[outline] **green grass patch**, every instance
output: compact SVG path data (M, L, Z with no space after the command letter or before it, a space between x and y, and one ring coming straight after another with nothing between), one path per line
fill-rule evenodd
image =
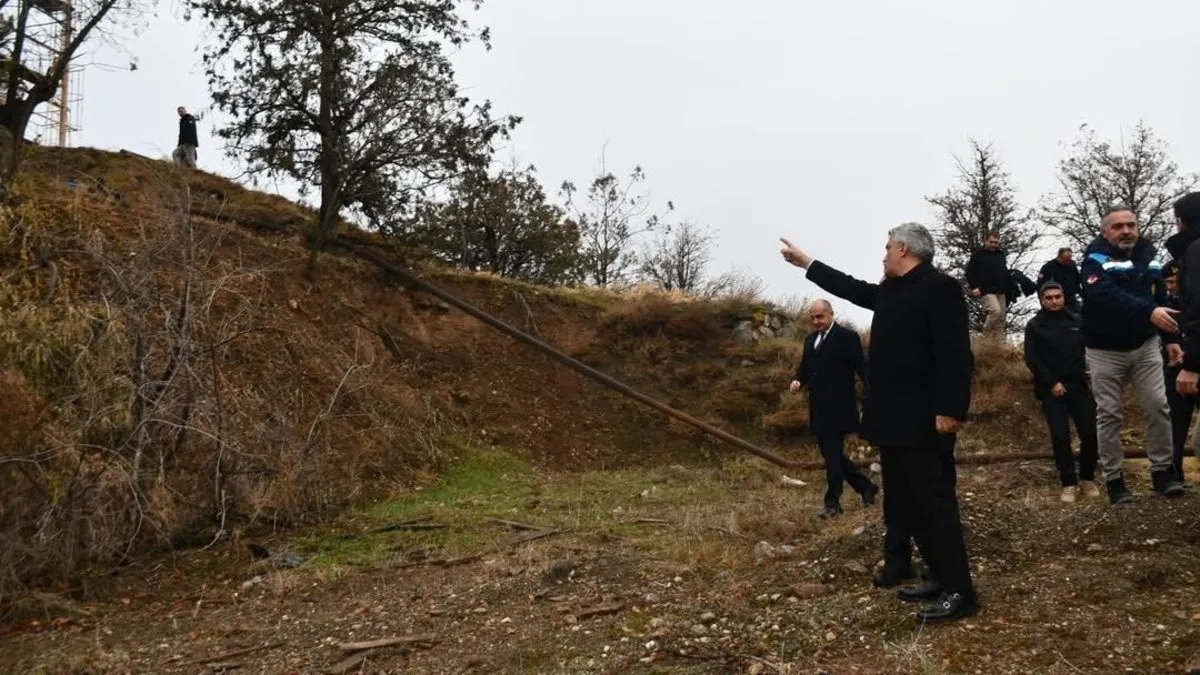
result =
M298 548L310 557L310 565L317 569L350 566L380 566L390 561L407 559L420 553L433 557L451 557L475 551L486 545L500 541L507 533L487 522L489 516L514 518L533 494L535 481L528 464L512 454L498 449L475 449L460 444L457 457L434 485L367 508L352 515L337 530L313 534L298 541ZM442 524L444 529L371 532L382 527L419 520Z

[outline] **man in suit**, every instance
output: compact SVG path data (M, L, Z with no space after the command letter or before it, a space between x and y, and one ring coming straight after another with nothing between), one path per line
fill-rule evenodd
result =
M806 337L803 357L789 388L793 394L808 387L810 429L815 436L825 462L827 480L824 507L817 516L824 519L841 514L840 498L845 481L861 496L865 506L873 505L879 488L848 459L844 452L845 435L858 432L860 422L855 389L856 373L866 384L864 359L860 335L836 323L831 303L822 299L811 304L808 311L812 332Z
M868 387L860 434L881 449L885 523L898 525L911 534L929 568L931 580L918 586L903 587L897 592L902 600L937 600L916 614L920 622L954 621L976 613L979 601L972 582L956 492L954 449L956 434L964 425L969 410L973 359L970 349L967 304L959 283L931 265L936 248L931 233L920 224L908 223L890 230L884 260L885 279L879 285L855 279L813 258L785 239L781 253L787 262L807 270L808 279L830 293L874 312L867 365Z

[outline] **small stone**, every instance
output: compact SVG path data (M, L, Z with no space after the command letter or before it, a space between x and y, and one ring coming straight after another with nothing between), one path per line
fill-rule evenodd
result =
M776 548L766 541L759 541L754 548L754 554L757 559L771 558L776 555Z
M756 662L748 666L746 670L746 675L762 675L765 671L765 666L760 663Z
M704 612L700 618L701 622L710 623L717 618L714 612Z
M844 564L843 568L851 572L858 574L866 575L870 573L868 568L860 562L856 561L849 561Z
M650 624L651 628L661 628L667 625L668 622L665 619L656 617L656 618L651 619Z
M865 531L866 527L864 526L858 526L852 530L852 536L858 536L862 535Z
M1100 544L1096 543L1088 544L1087 551L1092 552L1099 552L1103 550L1103 548Z
M708 629L705 625L701 624L694 624L690 629L692 634L698 636L702 636L707 634Z
M836 634L832 631L828 631L824 637L827 642L833 642L836 638Z

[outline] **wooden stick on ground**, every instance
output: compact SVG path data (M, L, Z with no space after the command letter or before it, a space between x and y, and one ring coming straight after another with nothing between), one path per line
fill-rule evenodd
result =
M339 644L339 650L350 652L369 650L398 645L407 645L430 644L435 643L438 638L436 634L428 633L388 638L364 642L348 643Z
M284 646L286 642L275 642L253 647L246 648L224 653L215 656L195 660L181 664L183 666L196 665L214 663L261 651L275 649Z
M541 527L525 523L498 518L488 518L489 522L508 526L520 530L541 531L545 529Z

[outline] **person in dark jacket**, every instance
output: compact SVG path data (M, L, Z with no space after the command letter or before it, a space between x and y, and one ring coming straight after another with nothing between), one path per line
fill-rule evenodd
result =
M1173 262L1178 264L1177 282L1178 294L1177 304L1182 310L1183 355L1179 360L1179 371L1171 388L1181 396L1197 401L1197 386L1200 381L1200 246L1195 245L1200 238L1200 192L1192 192L1178 199L1174 205L1178 233L1167 240L1167 248ZM1182 457L1184 445L1177 442L1178 454L1176 465L1182 476Z
M197 149L199 144L196 124L197 118L187 112L181 105L177 110L180 120L177 147L172 155L175 163L191 168L196 168Z
M899 527L911 534L928 566L932 580L919 586L901 588L898 595L905 600L938 599L916 615L921 622L957 620L971 615L978 609L978 598L972 582L955 487L954 443L969 411L973 364L966 303L960 284L932 266L935 245L932 235L921 225L909 223L890 230L884 261L885 278L879 285L856 279L812 258L785 239L781 253L787 262L807 270L808 279L828 292L874 312L867 364L868 387L860 435L880 449L883 477L885 525Z
M812 330L807 337L801 362L789 388L794 394L806 387L808 391L810 429L816 437L824 460L827 477L827 490L824 497L824 507L818 516L827 519L841 513L840 498L845 481L860 495L865 506L873 506L879 488L848 459L843 451L846 434L858 432L860 422L855 384L856 375L865 382L865 366L861 339L858 333L835 323L832 305L822 298L809 306L809 318Z
M1147 431L1145 450L1151 464L1151 477L1155 492L1167 496L1179 496L1185 491L1174 471L1170 414L1162 377L1161 344L1165 340L1173 362L1181 358L1177 323L1166 303L1166 292L1155 246L1139 238L1137 218L1127 206L1112 207L1103 218L1100 236L1089 246L1080 271L1083 278L1083 327L1087 363L1098 411L1097 430L1100 460L1112 505L1127 504L1134 499L1125 482L1123 470L1124 448L1121 437L1124 420L1124 388L1131 382L1143 411Z
M1186 451L1188 435L1194 416L1195 411L1200 404L1200 398L1179 394L1176 385L1177 377L1183 368L1181 355L1176 352L1177 361L1172 361L1172 357L1164 347L1164 379L1171 419L1174 464L1177 476L1186 485L1184 478L1183 461ZM1185 309L1179 294L1179 260L1172 260L1162 267L1168 296L1168 307L1181 312ZM1170 249L1172 236L1167 242Z
M1053 451L1062 487L1061 501L1074 503L1082 479L1085 496L1098 497L1100 492L1094 481L1097 462L1096 407L1088 384L1084 342L1079 315L1067 309L1064 289L1054 280L1043 285L1039 292L1042 308L1025 326L1024 359L1033 376L1035 395L1041 403L1050 432ZM1080 443L1080 460L1077 474L1071 447L1070 424L1073 420Z
M987 314L983 330L985 334L998 339L1003 337L1005 329L1005 317L1007 310L1007 296L1012 283L1008 270L1005 252L1000 249L998 232L989 232L986 236L983 248L975 251L970 257L965 270L967 285L972 296L982 304Z
M1056 257L1046 262L1041 268L1036 282L1039 287L1048 282L1053 281L1061 286L1066 300L1066 308L1075 313L1079 312L1080 277L1078 268L1073 258L1073 249L1069 247L1063 247L1059 249Z

